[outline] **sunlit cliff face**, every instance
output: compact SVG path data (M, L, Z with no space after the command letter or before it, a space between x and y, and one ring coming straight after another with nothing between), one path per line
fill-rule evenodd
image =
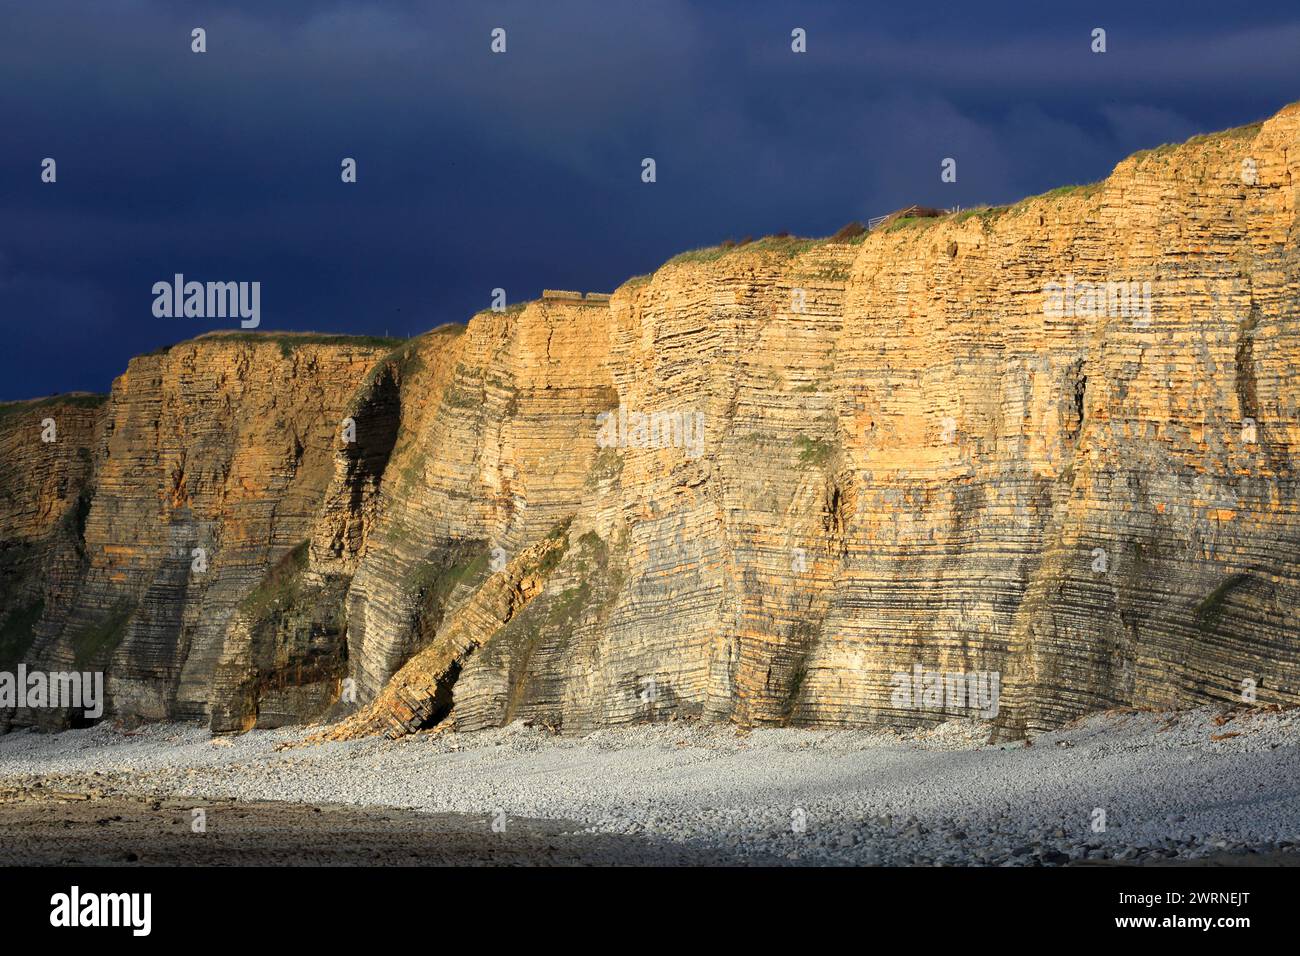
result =
M211 336L133 361L103 406L20 406L2 416L5 650L15 662L106 670L109 714L205 719L222 732L353 713L337 733L402 732L447 721L466 729L525 719L569 730L687 715L752 724L920 726L955 716L989 720L1005 735L1054 726L1092 709L1211 701L1300 702L1295 464L1300 433L1296 186L1300 179L1300 108L1290 107L1266 123L1131 157L1100 185L1060 190L1004 208L895 220L845 242L781 238L685 254L604 297L549 296L403 342L327 341L255 335ZM18 711L17 724L55 717Z

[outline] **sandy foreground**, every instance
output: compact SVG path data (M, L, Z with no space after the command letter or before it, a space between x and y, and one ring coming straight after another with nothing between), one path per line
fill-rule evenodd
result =
M146 725L130 731L107 724L55 735L20 732L0 738L0 864L571 864L1208 865L1300 865L1300 711L1226 711L1205 708L1173 714L1105 713L1026 743L988 746L985 724L957 720L920 735L781 729L752 731L680 721L567 737L521 725L470 734L426 733L403 739L303 745L308 730L256 731L237 738L215 738L194 725Z

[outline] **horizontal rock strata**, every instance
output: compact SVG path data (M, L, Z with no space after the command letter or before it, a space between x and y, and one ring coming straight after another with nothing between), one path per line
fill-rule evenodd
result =
M915 693L914 674L996 675L997 699L984 715L1006 736L1037 732L1098 708L1251 700L1300 704L1298 456L1300 106L1264 123L1129 157L1102 183L954 216L901 217L847 241L778 239L685 254L607 296L560 292L399 343L212 335L133 362L102 409L68 411L62 446L33 442L34 409L1 418L0 527L7 552L39 539L48 585L9 575L2 620L25 623L21 657L41 667L106 667L114 715L206 719L218 732L345 716L331 735L398 734L442 724L468 730L523 719L571 731L680 716L758 724L912 727L976 713L968 695Z

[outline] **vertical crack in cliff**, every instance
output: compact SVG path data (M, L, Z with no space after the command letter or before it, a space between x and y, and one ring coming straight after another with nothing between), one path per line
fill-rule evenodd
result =
M1072 401L1072 418L1067 433L1071 441L1076 441L1082 432L1086 414L1086 392L1088 376L1082 372L1083 362L1081 359L1073 368L1072 381L1073 390Z
M365 500L378 492L393 451L401 423L402 404L398 369L387 362L379 370L369 388L361 395L351 416L355 423L355 440L345 445L344 455L347 461L346 484L350 492L349 499L352 512L358 511Z
M1242 419L1256 420L1257 440L1266 444L1268 439L1263 435L1264 423L1258 421L1259 417L1256 374L1254 356L1254 334L1258 325L1260 316L1258 305L1252 297L1248 314L1240 321L1234 360L1234 388Z

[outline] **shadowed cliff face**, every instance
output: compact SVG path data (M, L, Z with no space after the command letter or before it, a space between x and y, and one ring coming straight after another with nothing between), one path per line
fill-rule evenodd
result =
M0 405L0 526L4 533L0 545L0 671L13 672L18 664L34 658L40 625L76 587L84 555L82 536L90 501L88 488L103 398L98 396L70 396L53 399ZM14 711L0 708L0 729L6 728Z
M47 445L20 415L0 420L0 429L15 423L4 439L31 471L43 468L47 455L71 462L67 447L88 448L92 469L67 470L86 502L73 528L65 521L55 531L65 557L33 631L26 661L45 671L105 670L112 712L149 718L206 718L212 706L215 671L233 618L270 569L306 539L333 471L332 446L358 381L392 345L312 344L309 338L209 336L133 360L99 411L96 437L89 443L58 414L60 440ZM50 724L68 716L45 709L11 713L16 723Z
M59 530L46 491L0 510L7 549L45 534L51 578L23 658L39 667L106 666L112 713L206 719L220 732L349 714L332 734L401 733L443 722L467 729L525 719L570 730L685 715L747 723L914 726L975 713L970 699L911 693L914 668L981 681L981 711L1005 736L1038 731L1100 707L1180 705L1209 700L1300 703L1298 452L1300 106L1266 123L1125 159L1105 183L1048 194L1002 209L895 222L849 242L780 239L683 255L604 299L551 296L389 348L341 341L282 347L213 335L134 362L97 418L82 423L94 469L0 418L8 503L57 472L89 502L83 529ZM31 582L5 591L4 621L34 607Z

